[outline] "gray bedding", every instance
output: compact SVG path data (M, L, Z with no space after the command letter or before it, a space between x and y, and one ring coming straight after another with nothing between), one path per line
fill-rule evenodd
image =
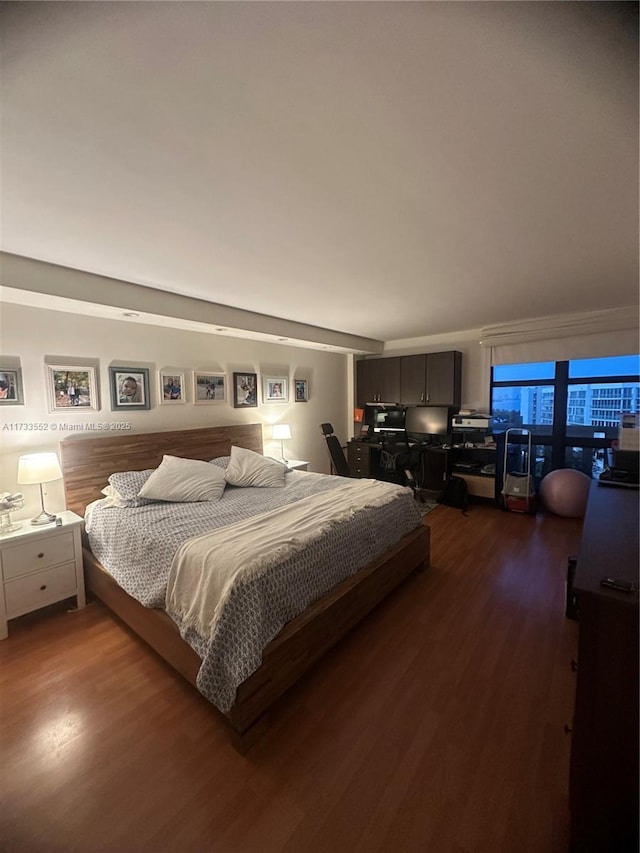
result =
M182 635L203 660L197 681L200 692L224 713L232 707L238 685L259 667L263 649L287 623L337 584L373 560L409 532L421 524L421 517L409 490L390 485L390 503L384 507L359 509L348 522L338 524L303 551L262 576L237 583L209 641L177 623ZM193 503L158 502L138 507L120 508L97 501L86 518L86 528L92 552L124 589L145 606L164 608L167 581L174 554L182 543L194 536L227 525L344 484L343 478L294 471L287 474L285 488L242 488L227 486L220 501Z

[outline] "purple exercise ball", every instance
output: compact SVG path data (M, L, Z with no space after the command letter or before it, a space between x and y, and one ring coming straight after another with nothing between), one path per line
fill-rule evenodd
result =
M556 515L575 518L582 518L585 513L591 482L591 478L581 471L574 469L558 469L548 473L540 483L540 498L547 509Z

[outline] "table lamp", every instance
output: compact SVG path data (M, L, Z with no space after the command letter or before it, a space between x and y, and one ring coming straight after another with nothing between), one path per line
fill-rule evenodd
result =
M287 461L284 456L283 441L288 440L292 437L289 424L275 424L272 428L272 438L275 440L280 440L281 444L281 457L283 462Z
M40 485L41 513L35 518L30 521L32 525L42 525L51 523L56 520L56 514L46 513L44 505L43 484L63 478L57 454L53 452L44 452L24 455L19 458L17 482L23 485Z

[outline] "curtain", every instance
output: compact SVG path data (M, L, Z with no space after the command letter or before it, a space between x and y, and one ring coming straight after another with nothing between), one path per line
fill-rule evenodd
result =
M579 314L561 315L506 325L490 327L482 331L481 346L490 350L492 365L605 357L637 354L640 350L638 308L634 306Z

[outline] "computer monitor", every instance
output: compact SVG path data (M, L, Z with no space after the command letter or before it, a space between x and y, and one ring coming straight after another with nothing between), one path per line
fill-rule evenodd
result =
M372 418L373 432L377 434L390 434L403 433L405 430L405 407L388 406L386 407L374 407Z
M418 406L407 408L405 422L406 431L408 435L424 437L438 437L443 438L450 434L451 409L446 406Z

